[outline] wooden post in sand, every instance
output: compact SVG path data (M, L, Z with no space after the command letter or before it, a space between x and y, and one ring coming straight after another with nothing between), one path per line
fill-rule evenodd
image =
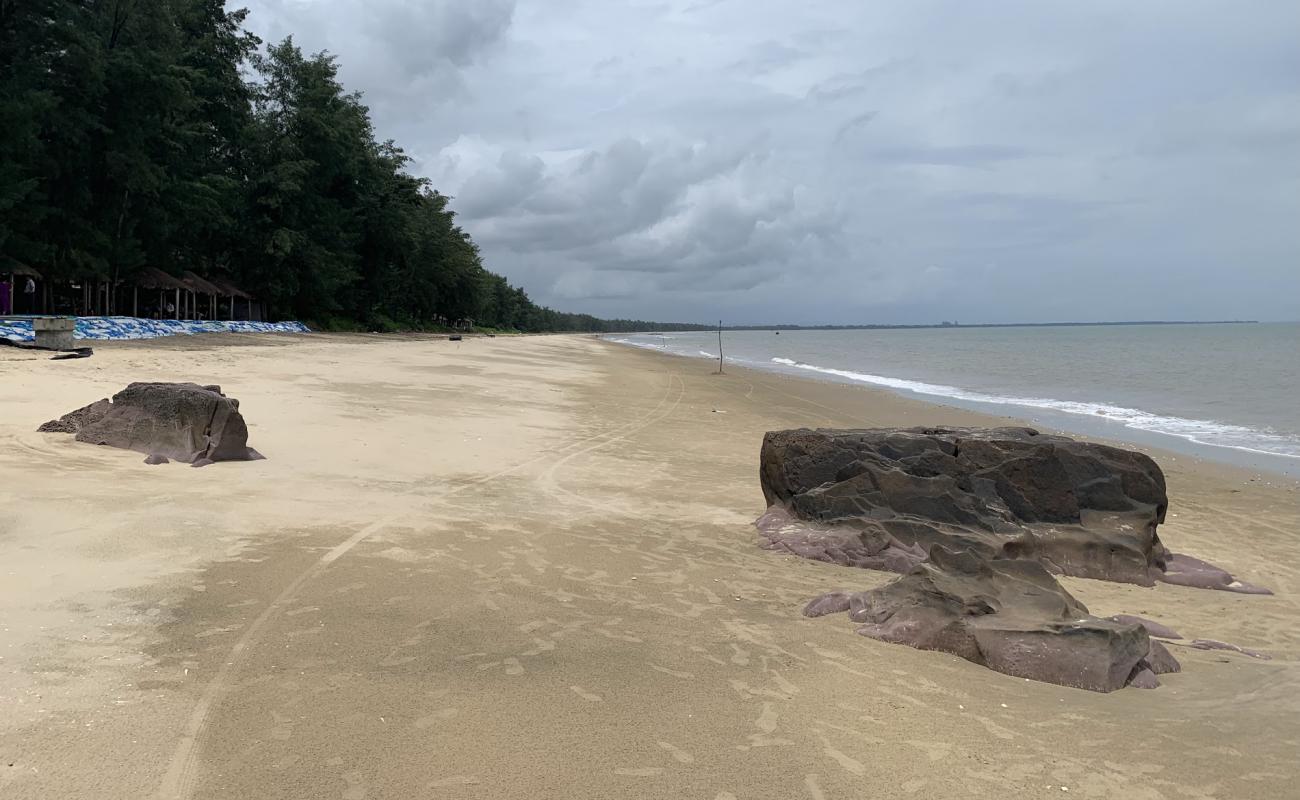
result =
M724 359L723 355L722 332L722 321L719 319L718 330L719 352L719 374L723 374L723 365Z

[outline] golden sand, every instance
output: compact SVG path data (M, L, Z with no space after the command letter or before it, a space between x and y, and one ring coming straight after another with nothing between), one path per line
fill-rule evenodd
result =
M1066 586L1098 614L1141 613L1195 637L1221 639L1272 653L1273 661L1172 647L1185 669L1156 690L1100 694L1009 678L954 657L862 639L842 615L809 621L798 614L804 601L829 589L877 586L892 576L810 562L761 550L751 523L763 510L756 463L762 433L781 427L990 423L994 419L864 388L799 380L640 352L583 337L471 339L460 344L420 337L230 336L100 345L91 359L53 363L31 352L0 350L0 798L344 798L917 798L978 797L1294 798L1300 773L1300 494L1293 483L1156 452L1170 482L1171 515L1160 536L1172 549L1205 558L1278 593L1273 597L1066 579ZM241 401L254 445L269 460L192 469L34 431L39 424L139 380L216 382Z

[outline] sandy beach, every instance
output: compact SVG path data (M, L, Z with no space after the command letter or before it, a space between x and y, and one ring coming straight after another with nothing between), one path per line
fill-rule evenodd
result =
M0 798L648 798L1073 797L1176 798L1295 797L1300 747L1300 495L1295 482L1156 451L1169 482L1170 516L1159 535L1170 548L1210 560L1277 593L1267 598L1162 585L1153 589L1078 579L1062 581L1094 613L1148 615L1191 637L1222 639L1272 655L1272 660L1171 646L1184 668L1157 689L1101 694L1007 677L953 657L864 639L843 616L803 619L801 605L824 591L882 585L892 575L820 564L760 549L752 522L764 509L756 462L763 432L777 428L1002 423L996 419L860 387L809 381L648 353L580 336L444 340L428 337L231 335L103 344L90 359L51 363L43 355L0 348ZM41 423L142 380L214 382L239 401L264 462L146 466L141 455L34 432Z

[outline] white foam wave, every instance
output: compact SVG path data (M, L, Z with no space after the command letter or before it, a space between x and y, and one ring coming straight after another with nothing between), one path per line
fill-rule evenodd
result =
M612 342L645 349L660 350L667 350L666 346L659 342L653 341L637 341L627 338L616 338L610 337L607 340Z
M1109 419L1129 428L1174 436L1203 445L1225 447L1260 454L1300 458L1300 442L1293 437L1233 424L1160 415L1141 410L1103 403L1072 401L1047 398L994 395L952 386L922 382L807 364L786 358L771 358L776 364L900 390L972 402L1046 409L1058 412Z

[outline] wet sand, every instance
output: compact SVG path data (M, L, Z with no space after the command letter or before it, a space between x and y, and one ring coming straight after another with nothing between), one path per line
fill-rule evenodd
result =
M1017 680L952 657L863 639L841 615L811 621L798 615L805 600L832 589L876 586L892 576L804 561L759 549L752 521L764 510L756 472L760 436L773 427L1006 423L861 387L794 379L642 352L582 337L495 338L454 343L415 337L229 335L97 346L94 358L52 363L31 352L0 351L0 798L792 798L1061 796L1148 798L1293 797L1300 749L1300 496L1294 482L1157 453L1170 482L1171 515L1160 536L1172 549L1205 558L1278 593L1273 597L1067 579L1065 585L1095 613L1148 615L1192 637L1224 640L1272 654L1272 661L1173 646L1185 669L1156 690L1100 694ZM218 383L240 401L263 461L191 469L34 431L40 423L118 390L134 379Z

